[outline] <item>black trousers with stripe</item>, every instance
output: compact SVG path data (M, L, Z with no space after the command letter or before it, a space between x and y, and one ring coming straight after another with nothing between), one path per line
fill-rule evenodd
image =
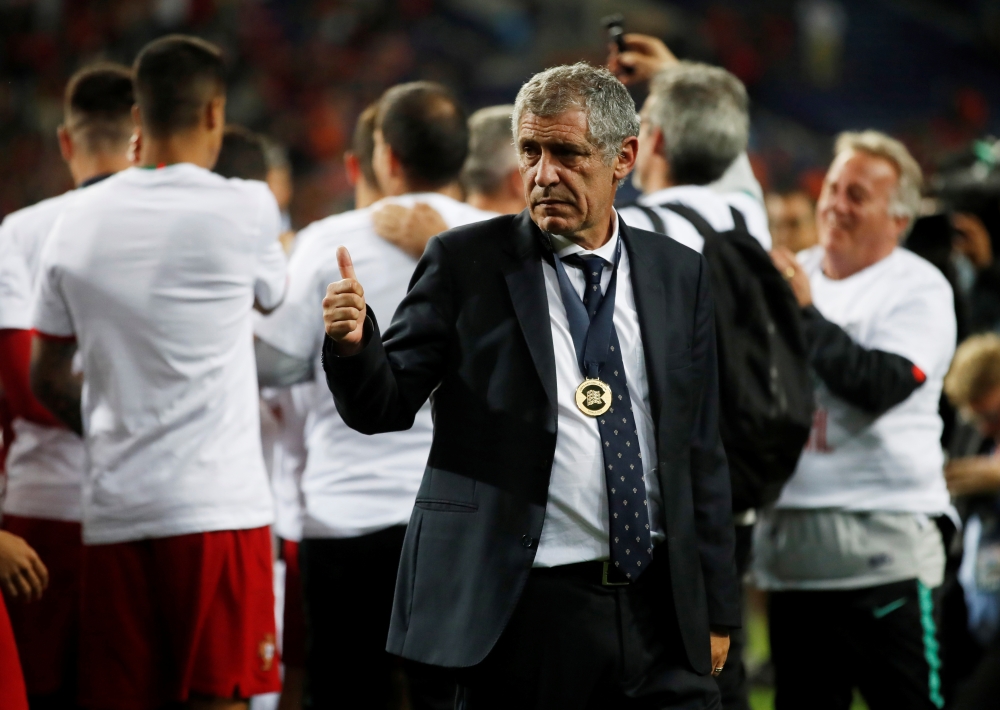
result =
M769 600L769 620L772 658L775 670L776 710L846 710L850 707L854 688L859 690L871 710L933 710L942 708L938 638L931 590L915 579L865 589L838 591L792 591L771 593Z

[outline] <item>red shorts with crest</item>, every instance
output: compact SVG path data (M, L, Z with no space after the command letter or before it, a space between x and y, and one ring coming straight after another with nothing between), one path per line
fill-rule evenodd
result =
M276 651L271 537L268 527L246 530L210 532L105 545L84 545L80 644L79 697L81 706L106 710L149 710L195 697L243 698L280 690L279 661Z

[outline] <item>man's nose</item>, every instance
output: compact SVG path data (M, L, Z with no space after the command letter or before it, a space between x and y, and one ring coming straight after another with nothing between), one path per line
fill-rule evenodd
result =
M557 166L551 156L543 152L536 167L535 178L534 182L538 186L544 188L550 187L559 183L559 178Z

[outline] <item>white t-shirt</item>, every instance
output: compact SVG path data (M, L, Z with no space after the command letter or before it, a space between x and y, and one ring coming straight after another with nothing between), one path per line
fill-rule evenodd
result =
M700 253L703 249L704 239L689 221L672 210L664 209L660 205L677 202L693 208L718 232L730 231L735 227L730 206L741 212L746 222L749 233L759 241L765 250L771 250L772 244L766 212L760 202L746 192L730 192L721 194L708 186L684 185L664 189L639 198L637 202L654 210L663 222L668 236ZM628 226L650 231L657 231L648 216L638 208L633 206L620 209L619 213Z
M938 411L941 389L955 349L956 333L952 290L942 274L927 261L900 247L881 261L845 279L831 280L822 273L823 248L819 246L800 252L799 259L810 278L814 305L826 319L840 326L861 346L901 355L915 364L927 378L906 400L878 417L866 412L833 395L818 378L815 391L817 408L812 433L794 474L783 489L777 508L835 508L850 511L887 511L938 514L949 511L950 501L943 475L944 458L940 442L942 423Z
M87 189L62 212L44 249L33 323L40 333L77 339L84 374L83 417L88 463L83 496L83 534L88 545L218 530L255 528L273 520L272 501L261 451L258 396L250 314L255 298L265 309L279 304L286 284L285 261L278 239L280 218L276 202L264 182L227 179L191 164L178 164L155 170L131 168Z
M543 261L543 267L555 363L557 391L557 436L542 532L533 566L548 567L609 558L610 523L603 449L597 420L582 413L575 403L575 392L583 378L578 361L555 268ZM665 539L659 525L661 505L653 420L649 403L649 386L627 250L623 248L619 265L613 321L620 344L644 471L651 536L655 544ZM608 243L591 252L612 264L619 240L617 217L613 234ZM576 291L582 297L586 279L580 269L569 267L566 272ZM554 236L559 258L585 251L577 244L560 244ZM606 293L612 274L612 268L604 268L600 287Z
M265 426L262 417L262 435L265 457L268 464L275 507L274 533L283 539L298 542L302 537L304 505L301 489L301 482L305 467L307 456L305 441L306 431L318 389L315 382L309 381L281 389L268 388L261 392L261 397L270 415L271 427Z
M418 412L410 430L367 436L350 429L340 418L326 384L320 360L324 334L321 306L328 284L341 279L336 257L337 246L347 246L367 301L385 329L406 292L417 261L375 234L371 214L382 202L371 207L325 218L301 231L290 264L290 288L286 303L256 326L257 336L273 347L301 360L312 359L315 363L317 394L306 432L307 460L302 485L306 508L303 532L305 538L342 538L359 536L408 522L431 445L433 427L429 403ZM406 206L424 202L437 210L450 228L488 219L497 216L436 193L419 193L385 200Z
M6 513L29 517L70 521L79 521L81 488L85 463L83 442L76 434L62 427L52 427L18 418L12 422L15 438L9 448L6 464L7 484L3 508ZM66 205L81 193L74 190L46 200L8 215L0 225L0 329L32 330L32 299L37 279L42 248L54 224Z

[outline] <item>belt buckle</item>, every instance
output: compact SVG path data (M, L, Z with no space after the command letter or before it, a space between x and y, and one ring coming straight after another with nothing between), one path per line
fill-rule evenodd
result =
M628 581L622 582L613 582L609 581L608 577L610 562L608 561L603 561L602 579L601 582L602 586L626 586L630 583Z

